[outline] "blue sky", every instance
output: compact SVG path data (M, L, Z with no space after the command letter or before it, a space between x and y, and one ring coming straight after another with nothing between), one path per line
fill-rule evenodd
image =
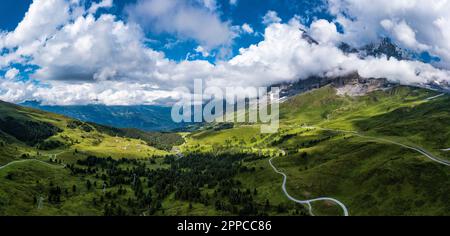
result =
M239 0L236 5L231 5L229 0L218 0L216 4L218 8L217 11L223 21L229 21L234 25L241 25L245 23L249 24L255 31L260 33L264 32L265 26L262 22L264 15L270 10L276 11L279 17L285 20L289 20L295 15L302 16L303 23L310 24L312 20L318 17L321 18L331 19L326 10L325 6L321 1L299 0L294 1L290 0ZM178 39L176 36L164 33L157 33L150 31L146 32L147 37L155 40L149 46L165 53L168 58L175 60L184 60L189 52L191 54L198 44L195 40L189 39ZM33 0L3 0L1 4L0 13L0 29L3 31L12 31L23 18ZM255 34L251 35L243 35L235 39L232 45L232 54L228 55L230 57L238 53L239 48L245 48L252 44L259 42L262 38L262 34ZM137 0L114 0L114 6L105 10L100 10L97 14L110 13L116 15L119 19L127 20L127 14L124 10L125 6L134 4ZM206 59L212 62L216 59L211 57ZM89 0L84 4L89 5L93 2ZM169 49L165 45L173 45Z
M12 0L5 0L1 2L0 13L0 29L5 31L9 31L14 30L17 25L23 18L28 8L31 3L31 0L22 0L18 1Z
M262 86L308 78L310 76L338 76L357 71L362 77L382 77L394 82L417 85L429 83L449 84L450 77L450 3L437 0L424 1L418 0L325 0L321 1L291 0L22 0L2 0L0 4L0 100L15 102L37 100L47 104L88 104L94 100L109 105L154 104L176 99L180 94L172 89L181 86L191 89L194 79L201 79L209 86ZM386 36L398 46L420 57L401 61L381 55L374 57L365 57L355 53L344 53L338 47L343 42L357 48L379 41ZM305 33L316 40L317 45L306 39Z

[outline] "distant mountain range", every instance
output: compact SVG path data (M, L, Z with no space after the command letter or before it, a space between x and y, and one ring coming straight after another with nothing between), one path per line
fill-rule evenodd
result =
M35 101L28 101L19 105L38 109L63 115L84 121L122 128L134 128L146 131L182 131L195 129L196 125L183 123L179 124L172 121L171 116L171 108L163 106L137 105L133 106L80 105L74 106L51 106L43 105ZM353 95L363 95L372 91L392 87L393 84L382 78L363 78L356 73L337 77L321 77L315 76L293 82L287 82L270 86L271 87L281 87L281 98L285 98L297 95L304 92L330 85L338 89L338 93ZM343 42L339 47L344 53L355 53L362 57L374 56L377 57L385 55L389 58L394 58L398 60L419 60L424 61L423 57L403 49L394 44L389 38L384 38L376 42L360 48L355 48ZM445 82L438 82L434 81L413 86L425 88L441 92L450 93L450 85ZM316 44L319 43L304 31L303 37L311 43Z
M28 101L21 104L20 105L59 114L84 121L122 128L134 128L146 131L169 131L177 129L182 129L188 125L186 124L173 122L171 118L171 108L162 106L137 105L133 106L117 106L95 105L58 106L54 106L42 105L38 102L34 101Z

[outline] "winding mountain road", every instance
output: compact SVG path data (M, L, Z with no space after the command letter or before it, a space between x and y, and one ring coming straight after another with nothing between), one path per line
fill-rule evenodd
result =
M184 157L184 155L181 151L179 147L173 147L171 152L175 154L177 157L176 161L177 160L178 160Z
M1 166L0 165L0 170L1 170L9 166L20 163L29 162L38 162L46 165L51 167L58 168L65 168L66 166L65 164L57 165L52 164L41 160L35 159L23 159L25 160L20 160L9 162L8 164ZM64 151L56 154L48 154L48 157L51 158L55 158L59 155L63 153L64 153Z
M417 152L425 156L431 160L438 163L443 165L450 166L450 161L444 160L441 159L435 156L426 150L420 147L416 147L403 144L398 142L383 138L369 136L361 134L355 131L338 130L334 129L323 128L314 126L303 126L304 128L317 129L327 131L331 131L351 134L364 138L375 140L386 143L388 143L400 146Z
M384 138L374 137L361 134L355 131L350 131L344 130L323 128L314 126L302 126L303 128L316 129L327 131L331 131L336 132L352 134L359 137L375 140L386 143L397 145L402 147L408 149L415 151L421 154L431 160L435 162L443 165L450 166L450 161L440 159L421 147L411 146L394 141ZM307 205L309 209L310 214L314 216L312 209L311 203L319 201L331 201L335 203L341 207L345 216L349 215L348 211L346 207L343 203L336 199L328 197L322 197L313 199L305 200L299 200L291 196L286 189L287 175L275 167L272 162L273 158L269 160L270 167L271 166L275 172L283 176L282 189L284 193L290 200L300 204ZM433 99L442 96L441 94L437 96L430 99ZM441 151L450 151L450 149L444 149Z
M62 165L57 165L51 164L41 160L35 159L27 159L25 160L21 160L13 161L5 165L0 167L0 171L1 170L9 166L20 163L29 162L38 162L46 165L51 167L58 168L63 168L66 166Z
M314 216L312 209L311 203L321 201L331 201L335 203L341 207L345 216L350 216L346 207L343 203L336 199L327 197L322 197L313 199L305 200L299 200L291 196L286 189L287 175L279 170L273 165L272 161L274 158L269 159L269 163L276 173L277 173L283 176L283 178L282 189L284 193L290 200L300 204L307 205L309 209L310 215Z
M443 93L432 97L426 98L425 101L429 101L443 96L447 94L445 93Z

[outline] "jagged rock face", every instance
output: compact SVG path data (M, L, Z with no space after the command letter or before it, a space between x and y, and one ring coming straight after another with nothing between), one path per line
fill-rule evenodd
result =
M382 79L370 79L365 82L354 84L349 84L338 87L336 87L337 93L337 95L346 96L363 96L367 94L368 93L379 90L388 88Z
M307 33L303 31L302 38L306 40L309 44L313 44L318 45L319 43L313 38L308 34Z
M392 85L387 79L375 78L365 78L361 77L358 73L352 73L344 76L332 77L311 77L307 79L298 81L294 83L285 83L271 86L274 87L280 87L281 91L280 97L289 97L305 92L325 86L330 85L336 88L338 95L361 96L373 91L384 89L391 87Z
M356 73L350 75L346 76L337 77L331 84L336 88L338 96L339 95L358 96L362 96L374 91L384 89L391 87L391 85L386 79L380 78L364 78L360 76Z
M385 55L388 59L392 57L397 59L400 60L407 60L411 57L408 52L400 48L394 44L392 42L389 38L383 38L380 42L372 44L370 44L364 47L359 51L364 54L366 54L362 56L372 56L379 57L383 55Z
M339 45L339 49L346 53L353 53L358 54L361 58L365 58L369 56L378 57L385 56L389 59L394 58L398 60L411 60L414 56L410 53L394 44L389 38L383 38L378 42L369 44L360 48L355 48L344 42Z

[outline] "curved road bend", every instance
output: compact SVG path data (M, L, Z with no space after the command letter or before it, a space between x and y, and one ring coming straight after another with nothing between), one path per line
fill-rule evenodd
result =
M447 94L445 93L443 93L432 97L426 98L425 101L429 101L443 96Z
M311 126L304 126L304 128L309 128L330 131L353 134L360 137L365 138L376 140L387 143L393 144L418 152L433 161L443 165L450 166L450 161L444 160L441 159L435 156L423 148L410 146L387 139L363 135L355 131L351 131L339 130L323 128Z
M12 165L19 163L30 162L38 162L46 165L51 167L58 168L63 168L66 166L60 165L54 165L40 160L34 159L27 159L25 160L21 160L13 161L5 165L0 167L0 170Z
M323 197L307 200L299 200L291 196L288 192L286 188L287 176L286 174L280 171L273 165L272 161L274 158L269 159L269 163L276 173L277 173L283 176L283 178L282 189L284 193L290 200L300 204L303 204L308 206L310 214L314 216L312 209L311 203L319 201L331 201L339 205L342 209L345 216L350 216L346 207L343 203L336 199L327 197Z
M7 164L3 166L0 166L0 170L7 167L18 163L31 162L38 162L46 165L51 167L58 168L64 168L67 166L64 164L60 165L56 165L49 163L46 162L41 160L35 159L25 159L23 160L19 160L10 162ZM55 158L59 155L65 152L66 151L62 151L62 152L55 154L48 154L48 157L51 158Z

